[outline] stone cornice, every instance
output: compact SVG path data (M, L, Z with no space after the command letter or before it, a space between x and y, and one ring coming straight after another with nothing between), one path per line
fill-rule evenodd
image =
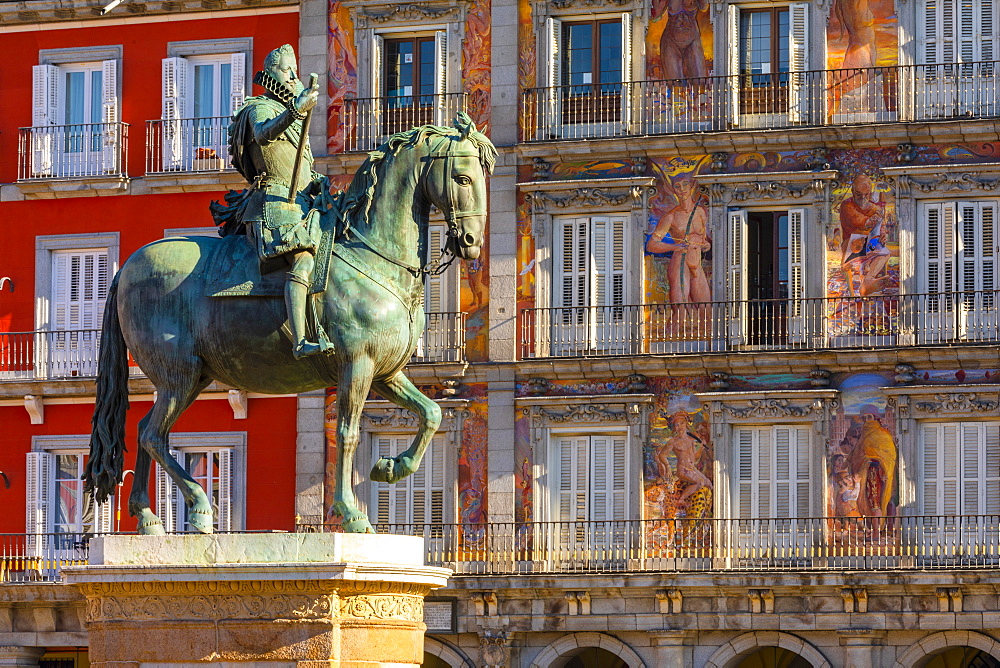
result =
M655 178L646 176L589 179L541 180L516 184L523 193L532 213L544 213L554 209L572 209L594 207L627 207L631 208L643 206L647 198L655 192Z
M907 196L916 191L936 194L954 192L962 193L977 192L994 192L1000 189L1000 163L991 163L909 165L905 166L883 168L884 174L895 177L900 195Z
M697 175L699 184L743 184L749 182L805 183L810 183L814 181L835 180L839 174L838 170L829 169L818 171L794 171L704 174Z
M104 17L100 13L107 0L24 0L20 2L0 2L0 30L8 26L28 26L35 24L120 20L124 18L163 15L175 16L180 14L243 10L257 10L273 7L297 7L300 0L128 0Z
M653 394L644 393L638 394L576 395L542 396L515 397L515 405L523 406L565 407L571 405L588 403L595 404L623 404L652 403L655 398Z

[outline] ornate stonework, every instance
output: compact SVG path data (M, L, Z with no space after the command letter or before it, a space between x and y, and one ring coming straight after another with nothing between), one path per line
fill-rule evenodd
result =
M925 193L944 192L970 192L974 191L993 192L1000 186L1000 178L988 178L975 171L965 172L941 172L922 178L904 174L897 177L897 183L900 194L909 195L914 190Z
M732 417L741 418L764 418L797 417L807 416L814 411L823 411L823 402L819 400L803 404L794 404L788 399L768 399L750 399L744 407L738 407L722 403L722 409Z
M947 393L943 394L934 394L934 401L918 401L913 404L916 411L922 413L938 413L942 412L955 413L985 413L995 411L1000 405L998 401L979 399L976 393Z
M345 618L395 620L402 620L414 622L421 622L423 618L423 598L414 596L404 596L392 594L365 594L346 597L340 601L339 616Z

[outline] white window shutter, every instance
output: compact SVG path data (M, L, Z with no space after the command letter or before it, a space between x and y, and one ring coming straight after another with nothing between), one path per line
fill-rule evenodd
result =
M737 464L737 482L735 506L736 517L740 519L752 519L756 513L755 494L755 478L754 455L757 443L756 432L749 428L735 427L733 431L733 440L736 447L735 460Z
M182 528L179 524L178 503L184 504L182 495L164 469L158 463L155 467L156 485L156 514L161 519L165 531L169 533L177 531ZM173 459L179 461L181 456L179 452L171 449L169 453Z
M230 55L230 90L230 114L235 114L244 103L246 91L246 54L243 52L235 52Z
M96 499L93 500L95 512L94 513L94 523L93 532L96 534L106 534L114 532L114 524L116 505L115 497L111 496L105 503L97 503Z
M357 118L358 132L362 134L358 139L359 148L363 150L370 150L376 147L382 135L383 120L382 122L384 98L386 94L383 78L384 56L384 38L380 35L373 32L371 41L370 66L368 81L370 100L370 106L367 110L363 107L358 108L358 114L363 115L370 112L369 118Z
M216 522L216 528L220 531L230 531L235 529L233 521L233 492L235 449L231 448L226 448L218 451L218 504Z
M730 322L729 327L729 339L731 345L741 345L745 342L746 322L747 276L744 270L747 253L747 215L745 210L729 211L729 272L727 278L727 299L729 303Z
M549 138L558 134L562 124L561 113L562 91L559 87L563 84L563 48L562 21L552 17L548 17L545 24L545 48L540 52L547 55L545 74L545 82L547 99L546 104L540 106L539 112L544 113L546 117L544 121L539 123L539 139Z
M627 438L623 435L616 435L611 437L611 489L612 497L611 501L612 519L617 520L626 520L628 493L628 478L627 473L630 467L628 460Z
M730 108L729 113L730 124L734 127L739 127L740 109L740 73L741 54L744 48L749 48L741 44L740 27L740 7L731 3L728 7L728 42L729 46L728 61L728 75Z
M429 444L420 467L427 469L427 477L429 500L429 523L435 526L439 526L445 523L445 465L445 439L441 436L435 436Z
M953 516L959 514L960 510L959 488L960 478L960 432L958 423L941 424L940 453L940 470L939 511L942 515Z
M961 433L961 496L960 513L964 515L980 515L983 504L985 489L983 474L984 463L980 460L985 453L982 442L983 430L983 423L960 423Z
M55 461L54 455L46 452L28 452L26 458L26 518L27 548L29 556L41 556L45 554L48 538L44 535L52 532L50 508L53 502L54 473Z
M558 465L556 497L557 501L555 520L559 522L566 522L573 519L573 502L574 494L573 483L574 449L572 439L564 438L559 440L557 445L558 457Z
M772 429L772 441L774 446L773 467L773 481L775 497L773 508L773 518L788 518L793 517L792 511L795 506L794 501L796 477L794 457L796 453L793 442L794 434L793 428L779 426Z
M941 36L941 19L940 15L942 2L947 2L951 0L923 0L922 7L919 13L918 41L920 45L921 54L924 64L936 64L941 62L942 41Z
M812 480L810 442L810 430L805 427L796 427L793 431L794 438L795 466L796 481L795 486L795 501L796 517L807 518L812 516L811 499Z
M182 120L186 115L189 67L186 59L178 57L162 59L162 138L163 170L181 169L184 164L184 150L185 144Z
M387 483L379 482L371 482L373 495L372 502L376 511L372 515L376 517L376 524L384 526L391 523L392 514L391 488ZM381 458L388 458L394 456L391 439L387 437L373 437L372 441L373 451L373 460L376 461Z
M809 96L804 72L809 69L809 2L794 2L789 5L789 120L793 122L800 122L809 120L808 107Z
M936 516L940 513L939 492L939 476L940 436L941 425L935 424L924 424L921 432L922 450L921 457L922 501L921 514L929 516Z
M589 472L591 513L586 519L598 522L606 522L614 518L613 499L613 485L611 471L613 464L613 456L611 438L603 436L591 436L591 471Z
M32 126L36 129L32 131L31 141L32 159L31 174L35 176L52 175L53 163L52 148L53 134L49 131L40 128L58 124L58 81L59 71L57 67L50 65L38 65L33 67Z
M927 204L923 206L922 221L923 246L925 269L921 276L921 290L926 293L926 304L918 310L917 317L924 319L917 331L923 334L922 342L929 343L952 339L955 335L955 303L957 286L955 268L956 224L957 210L954 202Z
M983 438L983 458L984 504L981 512L991 516L1000 516L1000 423L984 423Z
M121 137L119 121L118 72L118 63L116 59L103 61L102 66L103 100L103 144L102 157L103 171L108 172L116 172L123 171L125 166L121 164Z
M804 300L805 296L804 283L804 269L803 265L804 247L803 241L805 213L804 209L798 208L788 210L788 237L787 241L789 264L789 295L788 314L789 342L794 343L804 343L806 339L806 318Z
M621 16L621 35L622 39L621 50L622 58L621 115L622 131L628 135L631 131L632 113L634 108L631 82L633 65L633 25L631 12L624 12Z
M448 31L435 31L434 72L435 116L435 124L448 127L451 119L447 118L448 112L448 100L446 96L448 92L448 82L447 69L449 45L448 40Z

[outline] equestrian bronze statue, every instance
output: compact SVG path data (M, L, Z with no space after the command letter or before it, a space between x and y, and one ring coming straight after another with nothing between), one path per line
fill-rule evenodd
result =
M464 113L451 128L426 125L393 135L364 161L346 192L330 197L325 180L312 172L307 133L301 131L310 91L297 84L290 47L267 62L278 66L279 93L252 99L236 114L231 135L233 163L252 182L247 190L226 195L227 206L215 206L216 219L222 223L222 238L176 237L155 241L134 252L112 281L103 323L90 456L84 478L100 502L112 495L123 478L129 352L156 388L154 406L140 422L134 478L128 507L142 534L163 534L163 524L151 510L148 490L151 460L155 460L179 488L187 504L187 523L204 534L213 532L212 506L204 490L169 453L168 432L181 414L213 380L257 394L290 394L337 386L337 461L333 509L347 532L371 532L371 523L355 502L351 478L362 410L370 390L418 415L419 427L411 446L397 457L378 459L370 473L373 480L393 483L416 471L442 416L439 406L419 391L403 373L426 323L422 299L425 275L444 268L446 255L468 260L478 258L483 243L486 214L486 177L495 163L496 149ZM431 205L442 211L449 229L444 249L428 247L428 218ZM308 156L302 163L299 190L285 169L292 147Z

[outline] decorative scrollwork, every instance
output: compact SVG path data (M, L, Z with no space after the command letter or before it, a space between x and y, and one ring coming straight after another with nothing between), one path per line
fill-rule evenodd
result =
M406 4L390 5L386 3L387 10L379 11L369 10L358 13L356 19L360 27L367 27L367 23L382 24L393 22L405 22L409 23L418 22L437 21L460 18L460 9L456 7L431 7L418 4Z
M914 189L925 193L940 192L948 192L995 191L1000 185L1000 178L993 179L984 177L978 172L949 173L941 172L924 179L918 179L913 176L904 174L899 176L897 181L901 194L908 195Z
M418 425L418 419L416 415L405 409L401 408L384 409L380 414L363 413L362 417L367 423L373 427L390 427L408 429L416 429Z
M823 188L823 180L817 179L804 183L789 183L774 181L759 181L736 185L732 192L732 200L739 201L766 199L776 199L801 198L815 191L820 193Z
M934 395L934 401L918 401L913 404L916 411L924 413L985 413L995 411L1000 405L998 401L979 399L976 393L947 393Z
M423 599L419 597L392 595L366 594L346 597L341 600L340 609L340 617L367 619L394 619L418 622L423 620Z
M579 188L562 197L543 191L530 192L525 194L525 199L532 211L544 211L550 204L558 208L564 208L572 206L600 207L605 206L620 206L636 195L632 189L622 189L614 190L603 188Z
M739 407L723 404L722 407L724 411L734 418L764 418L787 417L804 417L813 411L822 409L822 401L801 405L795 405L788 399L749 399L745 407Z
M556 423L616 422L625 423L628 416L625 411L612 410L605 404L577 404L568 406L567 412L560 412L550 411L540 406L534 406L524 410L524 414L529 415L536 426L546 421Z

